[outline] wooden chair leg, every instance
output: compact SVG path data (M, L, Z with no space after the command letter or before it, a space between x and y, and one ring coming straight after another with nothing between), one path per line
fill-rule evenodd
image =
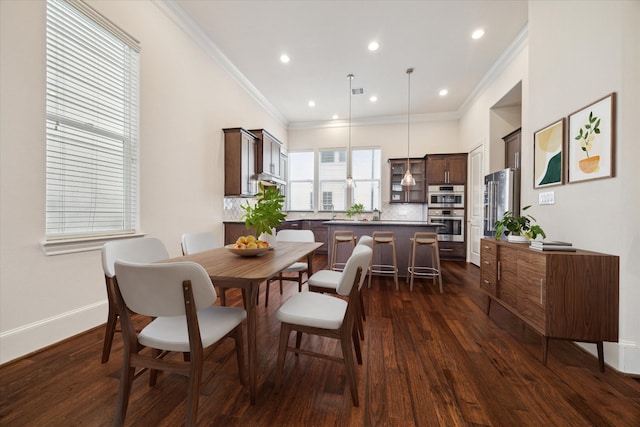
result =
M274 391L277 393L280 391L282 381L282 377L286 355L289 337L291 330L291 325L282 322L281 327L279 345L276 372Z
M202 355L193 355L191 363L189 379L189 388L186 406L186 426L188 427L197 425L198 406L200 394L200 387L203 365Z
M362 357L360 344L359 333L356 326L354 321L353 331L352 332L352 336L353 346L356 354L356 358L359 365L362 365Z
M347 381L348 381L354 406L358 407L359 403L355 372L355 365L353 357L352 345L352 333L351 328L344 328L341 333L341 344L343 355L346 372Z
M150 371L149 382L149 386L152 387L156 385L159 372L157 369L151 369ZM162 354L162 351L157 349L152 349L152 356L155 360L156 359Z
M116 412L114 420L114 426L124 426L129 399L133 381L135 374L135 368L130 366L130 357L125 356L125 360L123 364L118 394Z
M238 371L240 382L243 386L245 383L245 365L244 346L244 342L242 325L238 325L235 329L233 335L235 343L237 360L238 366Z
M102 355L101 362L103 364L108 362L112 345L113 339L115 334L118 317L116 310L112 303L109 300L108 307L108 319L106 327L105 332Z

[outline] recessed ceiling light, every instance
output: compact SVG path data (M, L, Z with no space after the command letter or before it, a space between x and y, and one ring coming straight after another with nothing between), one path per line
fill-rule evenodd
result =
M290 57L288 55L284 54L283 53L280 57L280 61L283 63L288 63L290 61Z
M376 102L378 99L378 97L374 95L370 97L370 102Z
M336 120L340 117L336 114L334 114L332 117L333 120Z
M308 106L311 107L315 107L316 103L315 105L315 101L311 100L308 102Z
M448 90L447 89L443 89L439 91L439 95L442 97L447 95L448 94Z
M472 38L475 39L479 39L483 37L485 33L483 29L476 29L472 34Z
M376 51L379 47L379 45L376 41L372 41L374 42L369 43L368 48L368 50L372 51Z

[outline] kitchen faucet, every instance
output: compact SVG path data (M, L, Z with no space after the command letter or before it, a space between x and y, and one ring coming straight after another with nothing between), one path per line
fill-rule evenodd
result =
M332 216L331 218L332 220L335 219L336 215L334 210L334 206L333 204L329 205L331 206L331 210Z

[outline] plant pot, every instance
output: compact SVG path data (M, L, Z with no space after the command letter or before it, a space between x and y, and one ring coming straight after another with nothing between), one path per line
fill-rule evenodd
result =
M587 173L593 173L599 171L599 166L600 156L592 156L588 158L579 161L579 167L582 172Z
M507 240L508 242L517 243L527 243L531 240L528 237L519 235L509 235L507 236Z
M276 242L276 230L272 228L272 234L263 233L258 236L258 239L269 243L269 246L274 246Z

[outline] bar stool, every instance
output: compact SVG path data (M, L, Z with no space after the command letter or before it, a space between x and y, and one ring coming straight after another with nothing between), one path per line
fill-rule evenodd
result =
M368 287L371 288L371 277L373 274L380 275L393 274L396 290L399 290L398 279L398 273L395 243L395 232L377 231L372 234L373 245L374 254L378 245L388 245L391 247L392 257L392 265L384 264L374 264L373 257L372 258L369 274L369 278Z
M437 233L433 232L416 232L410 240L409 257L410 255L410 263L408 267L408 271L407 282L410 278L410 290L413 290L414 276L423 277L431 277L435 283L436 276L437 278L438 276L440 293L443 293L442 280ZM431 260L431 266L416 266L416 255L418 247L423 245L430 246Z
M330 269L337 271L343 271L346 262L337 262L337 254L339 245L347 243L351 245L352 249L356 247L356 238L354 232L350 231L335 231L333 237L332 251L331 258Z

